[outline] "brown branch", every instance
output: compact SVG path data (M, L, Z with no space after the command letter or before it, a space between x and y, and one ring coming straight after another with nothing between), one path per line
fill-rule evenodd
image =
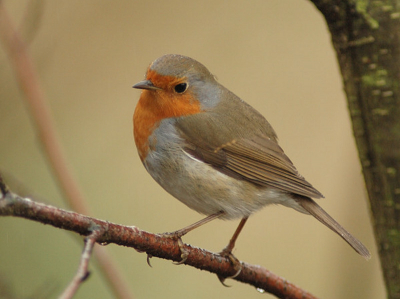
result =
M24 43L19 36L6 11L4 5L0 2L0 37L3 43L3 46L7 53L15 73L17 82L24 94L40 140L55 175L62 191L69 206L74 210L84 214L89 214L85 202L83 195L69 168L59 141L49 107L44 93L41 88L39 80L31 59Z
M4 48L8 54L12 65L16 74L16 78L19 85L24 94L40 139L58 183L64 195L64 198L72 209L83 214L89 214L83 195L78 184L74 178L66 160L55 129L50 110L39 82L38 77L28 52L24 43L15 29L1 0L0 1L0 37L3 43ZM127 284L120 273L114 262L104 248L96 248L95 252L95 256L102 274L117 298L126 299L131 299L133 296Z
M55 227L75 232L84 236L89 236L96 230L96 242L100 244L107 244L111 243L134 248L140 252L145 252L150 256L162 258L178 262L181 258L181 252L177 241L162 235L154 234L141 230L137 227L120 225L65 210L33 201L10 192L4 193L5 189L1 188L0 201L0 216L16 216L51 225ZM279 298L294 299L316 299L316 297L260 266L249 264L242 262L242 270L235 280L249 284L260 290L273 294ZM184 264L225 277L233 276L236 271L229 259L203 249L193 247L184 243L184 248L189 254Z
M92 252L94 246L97 238L101 234L100 230L94 230L91 235L85 238L85 244L84 248L82 252L81 258L77 272L71 282L58 299L68 299L73 298L78 289L82 282L84 282L88 277L90 273L88 270L89 262Z

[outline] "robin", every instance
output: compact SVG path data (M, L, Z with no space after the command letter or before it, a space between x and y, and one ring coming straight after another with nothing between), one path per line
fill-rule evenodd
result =
M239 234L251 214L269 204L279 204L313 216L344 239L353 249L366 259L370 259L370 253L362 243L348 232L316 203L312 198L320 198L324 196L302 177L278 144L276 133L267 120L257 111L218 82L205 66L193 59L182 55L169 54L156 59L148 68L145 79L132 87L143 90L133 116L134 138L141 161L149 173L165 190L192 209L207 217L187 227L169 234L178 240L182 253L182 263L187 258L187 254L183 249L181 237L190 231L214 219L242 219L229 243L221 253L234 261L232 250Z

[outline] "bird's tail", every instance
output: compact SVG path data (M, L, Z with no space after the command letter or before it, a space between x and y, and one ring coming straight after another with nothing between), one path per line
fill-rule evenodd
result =
M326 212L314 201L310 198L302 196L296 195L295 200L299 205L318 220L340 236L358 253L366 259L370 259L371 255L367 248L356 238L347 231Z

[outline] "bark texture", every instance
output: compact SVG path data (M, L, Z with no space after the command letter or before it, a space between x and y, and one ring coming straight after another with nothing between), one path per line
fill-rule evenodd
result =
M362 167L371 207L373 224L388 295L388 298L400 298L400 103L399 92L400 70L399 42L400 32L400 1L353 1L327 0L325 1L312 1L324 16L332 36L333 45L336 52L341 71L355 138Z

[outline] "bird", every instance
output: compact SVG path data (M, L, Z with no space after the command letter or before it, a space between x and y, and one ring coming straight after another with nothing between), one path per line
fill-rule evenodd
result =
M228 258L233 263L238 263L232 252L237 238L249 217L257 211L268 205L281 205L312 216L344 239L355 251L368 260L371 256L367 248L320 207L313 199L323 198L322 194L311 185L298 171L279 145L277 135L268 121L255 109L218 82L215 77L203 64L189 57L176 54L167 54L156 59L149 65L144 80L132 86L142 90L133 115L133 127L134 139L140 159L147 171L158 184L170 194L190 208L207 217L178 231L167 234L177 240L182 253L182 263L186 260L188 253L184 251L181 237L190 231L214 219L242 219L234 234L220 254Z

